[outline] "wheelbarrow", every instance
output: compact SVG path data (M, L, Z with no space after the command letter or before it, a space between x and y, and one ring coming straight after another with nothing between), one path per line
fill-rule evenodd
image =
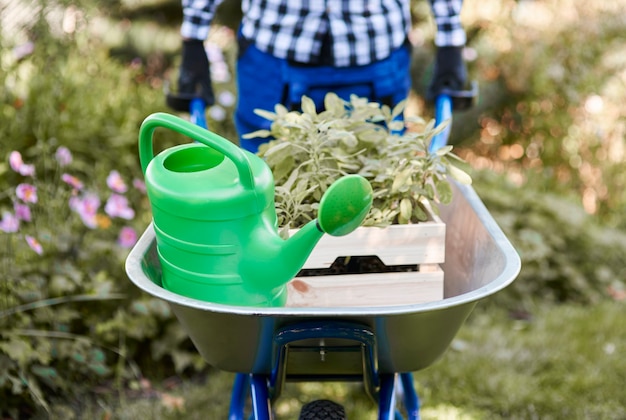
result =
M126 271L132 282L145 292L167 302L203 358L214 368L236 373L232 391L229 420L245 419L246 402L251 399L251 419L264 420L272 418L272 405L280 396L286 381L362 381L366 393L378 404L379 420L398 418L396 395L402 395L402 405L409 419L419 419L419 401L413 385L412 373L428 367L442 356L477 303L506 287L516 278L521 267L520 258L471 186L453 183L453 201L440 208L440 217L446 225L444 276L444 299L436 301L403 305L368 307L258 307L224 305L194 299L170 292L161 286L161 272L153 224L149 225L127 258ZM314 411L320 408L315 402L304 407L302 418L330 418L333 408L322 407L326 417L315 417ZM451 104L443 103L443 115L451 111Z

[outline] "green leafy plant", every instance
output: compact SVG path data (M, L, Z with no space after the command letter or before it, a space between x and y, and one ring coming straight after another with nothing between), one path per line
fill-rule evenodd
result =
M150 217L147 201L137 180L142 178L137 157L137 131L143 118L162 107L162 92L146 83L145 72L139 59L126 66L111 59L101 45L78 32L72 37L53 37L43 21L32 30L36 35L29 54L16 57L4 43L0 57L0 103L2 150L0 158L0 335L0 418L30 418L36 413L50 409L51 400L60 399L79 401L97 385L119 390L139 379L148 368L151 374L168 374L202 366L202 360L194 350L165 303L142 294L128 279L124 271L124 261L137 232L149 223Z
M587 212L598 215L605 223L625 227L623 214L626 203L626 173L623 169L625 157L623 104L626 91L624 80L624 50L622 37L624 3L574 2L570 7L571 14L557 21L553 18L561 13L560 4L555 1L522 3L504 0L496 9L481 8L472 12L484 16L470 45L477 50L477 61L473 67L481 71L477 79L483 81L481 96L501 97L486 111L477 116L482 129L467 150L457 149L458 154L473 162L472 156L480 156L480 167L485 167L484 158L492 159L497 156L491 167L530 185L539 183L554 191L566 194L576 190ZM563 45L587 45L577 50L564 50Z
M123 250L133 245L137 238L136 230L129 223L136 216L126 196L131 193L127 184L118 171L112 170L106 180L107 188L95 188L71 173L77 167L70 150L63 145L51 153L50 145L41 143L36 164L25 161L19 151L13 151L7 156L12 173L5 174L7 178L16 179L17 185L2 192L5 197L0 224L4 246L0 257L3 275L0 284L0 326L0 358L3 368L0 372L0 388L6 391L8 383L14 396L26 393L41 406L47 406L43 387L65 392L72 381L66 375L71 371L74 378L94 376L105 377L110 373L105 350L80 328L75 328L78 319L93 320L91 315L84 312L85 306L126 298L103 262L122 259ZM89 262L88 270L81 266Z
M504 291L493 298L504 306L528 309L533 307L535 301L595 303L607 298L623 296L626 289L626 236L624 232L606 227L599 223L598 219L585 213L584 209L572 199L560 196L536 186L515 186L489 171L480 171L473 174L478 194L521 256L523 269L516 281Z
M258 114L272 121L271 129L250 133L251 137L273 137L270 142L262 146L259 153L266 161L274 173L276 185L276 201L280 224L285 227L297 227L311 219L322 195L335 180L346 174L360 174L370 182L374 191L374 204L364 224L372 226L413 223L426 220L428 215L424 208L425 203L436 211L438 203L448 203L451 199L450 177L462 182L471 183L470 177L456 165L460 160L451 152L452 146L445 146L433 153L428 153L428 145L432 137L445 127L434 127L434 121L426 123L419 117L403 117L404 102L393 108L354 96L347 102L331 92L325 98L325 110L318 113L312 100L305 96L302 101L302 111L288 111L283 105L277 105L274 112L257 110Z

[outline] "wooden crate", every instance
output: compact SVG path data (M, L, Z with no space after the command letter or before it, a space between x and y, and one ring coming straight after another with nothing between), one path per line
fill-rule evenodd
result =
M341 257L376 256L387 266L414 265L417 271L327 275L297 277L288 283L288 297L286 306L297 307L331 307L384 306L422 303L443 299L443 272L439 265L445 259L445 224L436 216L431 221L410 225L392 225L385 228L360 227L350 234L342 237L324 235L304 265L304 269L325 269L330 267L336 259Z

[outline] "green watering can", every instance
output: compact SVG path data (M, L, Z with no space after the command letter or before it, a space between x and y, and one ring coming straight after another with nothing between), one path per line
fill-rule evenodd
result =
M180 295L222 304L253 306L283 306L287 297L286 283L300 270L323 233L339 236L348 234L361 224L372 204L372 189L367 180L357 175L344 176L331 185L321 199L317 220L310 221L292 237L284 241L278 234L274 197L274 180L271 170L262 159L214 133L173 115L158 112L145 119L140 129L139 140L139 155L151 206L158 253L162 268L162 287ZM154 157L152 133L160 126L188 136L197 142L168 148Z

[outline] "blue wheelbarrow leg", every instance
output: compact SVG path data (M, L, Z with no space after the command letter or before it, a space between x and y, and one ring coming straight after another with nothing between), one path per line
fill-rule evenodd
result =
M271 408L268 388L267 377L264 375L250 374L251 382L252 407L254 416L254 420L271 420Z
M398 375L394 374L380 374L379 409L378 420L399 420L404 418L400 412L395 409L396 405L396 380ZM404 407L407 413L407 420L420 420L419 409L419 400L413 384L413 377L411 373L403 373L399 375L403 391L403 401Z
M245 404L250 391L252 403L252 414L249 419L258 420L271 420L271 407L268 388L267 379L265 375L246 374L238 373L235 378L231 395L231 399L228 420L244 420L245 412Z
M379 409L378 420L393 420L396 418L395 413L395 382L396 374L380 374L380 384L378 408Z
M250 384L249 375L240 373L236 374L232 389L230 407L228 420L244 420L244 410L245 402L247 398Z
M407 420L419 420L420 418L419 412L420 406L419 399L414 386L413 379L413 375L410 373L402 373L400 376L403 392L404 407L407 412Z

